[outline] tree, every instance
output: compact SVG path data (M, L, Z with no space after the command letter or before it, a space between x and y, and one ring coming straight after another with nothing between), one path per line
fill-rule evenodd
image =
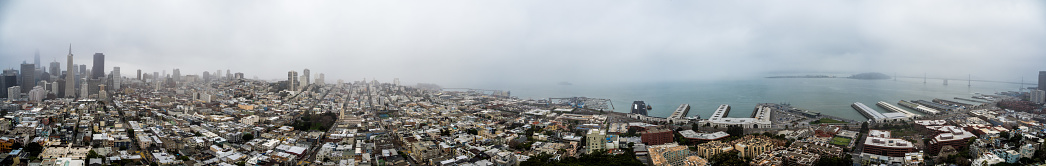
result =
M101 155L97 154L94 150L90 150L87 155L86 157L89 159L92 158L98 158L102 157Z
M249 141L255 138L254 137L253 135L249 133L242 134L241 139L245 142Z
M28 143L25 147L25 151L29 153L30 156L40 156L38 155L42 152L43 148L40 144L36 143Z
M818 166L827 166L848 165L852 165L853 161L852 160L852 156L848 154L845 155L841 157L823 157L820 159L813 165Z
M744 134L744 128L740 126L736 125L732 125L727 127L727 131L726 132L732 136L743 136Z
M861 132L867 133L868 132L869 132L868 122L866 121L867 122L863 122L861 126Z
M711 162L713 166L739 166L748 165L742 159L738 157L738 152L736 151L729 151L731 152L726 152L715 155L711 157L710 157L709 161Z

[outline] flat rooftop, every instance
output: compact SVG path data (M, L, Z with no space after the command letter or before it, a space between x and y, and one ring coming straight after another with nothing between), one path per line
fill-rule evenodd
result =
M709 140L713 140L723 138L730 136L730 135L722 131L720 131L712 133L698 133L692 130L684 130L679 132L684 138L693 139Z

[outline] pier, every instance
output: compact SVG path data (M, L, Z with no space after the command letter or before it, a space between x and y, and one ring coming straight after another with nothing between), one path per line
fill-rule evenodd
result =
M932 100L935 102L948 104L962 106L967 107L971 107L974 105L970 104L962 103L959 102L942 99L937 98Z
M689 112L690 108L689 104L681 104L672 114L668 119L681 119L687 116L688 112Z
M917 117L918 115L905 110L896 106L890 104L883 101L879 101L877 104L877 106L895 112L900 112L905 114L909 117Z
M902 100L900 100L897 104L914 110L919 111L925 114L931 115L941 113L938 110L928 107L914 103Z
M874 110L860 102L856 102L850 106L854 107L853 108L866 117L871 121L877 122L881 122L889 120L900 119L907 119L908 117L906 114L898 112L890 113L881 113Z
M916 100L912 102L938 110L945 111L953 111L957 109L954 107L938 103L926 101L924 100Z
M962 98L958 97L954 97L954 99L966 101L980 103L985 104L990 102L988 102L981 101L970 99Z

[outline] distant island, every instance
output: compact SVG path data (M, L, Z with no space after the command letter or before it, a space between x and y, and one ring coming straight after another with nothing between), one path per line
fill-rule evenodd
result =
M802 76L778 76L764 77L767 78L836 78L835 76L819 75L804 75Z
M558 85L562 85L565 86L570 85L574 85L572 83L568 82L567 82L563 81L565 82L559 82Z
M862 73L850 76L846 78L856 79L869 80L884 79L888 79L893 78L885 74L881 73L873 72L869 72L871 73Z
M853 79L870 80L885 79L889 79L893 78L885 74L874 72L870 72L868 73L863 73L857 74L847 77L841 77L825 75L806 75L784 76L776 76L764 77L767 78L848 78Z

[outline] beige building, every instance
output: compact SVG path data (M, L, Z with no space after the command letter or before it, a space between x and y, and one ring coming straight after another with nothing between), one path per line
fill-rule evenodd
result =
M734 148L734 147L726 143L725 143L718 141L713 141L701 144L700 144L696 146L698 155L702 157L709 158L713 156L717 155L721 153L728 152L735 149Z
M606 139L605 141L606 132L605 130L597 129L590 129L588 133L586 134L587 142L586 149L588 153L592 153L597 150L605 150L605 145Z
M742 157L754 157L765 152L774 151L775 149L784 145L783 141L773 139L762 136L748 135L740 139L732 141L731 144L733 144L735 150L739 151L739 155Z

